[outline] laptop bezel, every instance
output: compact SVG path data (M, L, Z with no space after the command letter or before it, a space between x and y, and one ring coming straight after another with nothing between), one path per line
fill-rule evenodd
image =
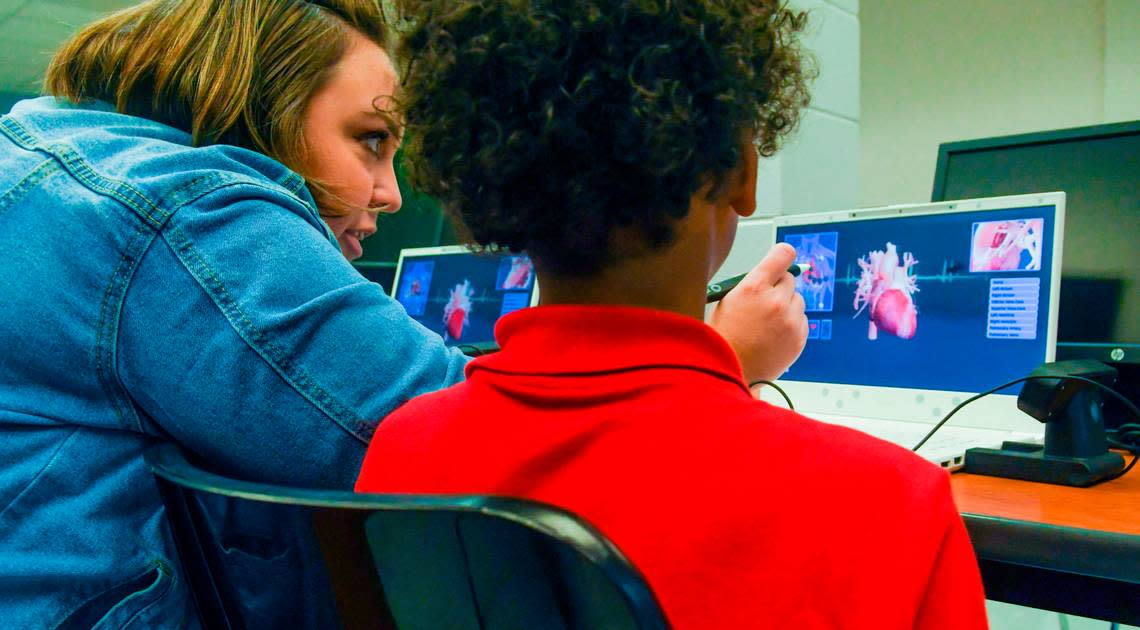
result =
M406 258L438 255L479 254L467 245L446 245L438 246L407 248L401 249L397 262L393 278L390 296L396 300L403 265ZM537 277L534 284L530 302L527 306L536 306L539 302L539 289ZM505 252L499 253L497 252L491 255L504 256L510 256L519 254Z

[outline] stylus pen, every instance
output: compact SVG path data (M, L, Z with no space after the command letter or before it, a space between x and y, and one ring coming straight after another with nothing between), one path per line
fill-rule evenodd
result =
M712 303L720 300L731 290L739 284L747 274L741 274L736 276L708 285L706 293L706 303ZM798 263L790 266L787 271L794 277L797 277L811 268L810 263Z

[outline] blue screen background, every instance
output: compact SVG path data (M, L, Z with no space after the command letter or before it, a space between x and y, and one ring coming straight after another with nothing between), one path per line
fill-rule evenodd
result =
M403 260L400 276L396 281L396 297L412 317L428 328L445 337L445 343L450 346L494 341L494 325L502 314L529 306L536 283L531 281L527 290L502 291L498 289L500 270L508 256L493 254L471 254L441 254L407 257ZM469 281L474 290L467 325L460 339L446 338L443 313L452 289L465 280ZM412 296L411 284L418 279L421 293Z
M1055 218L1053 205L1004 210L956 213L781 227L777 228L777 241L799 243L815 234L836 233L833 309L807 312L812 325L805 351L782 378L796 381L977 392L1026 375L1045 360ZM911 295L917 310L917 326L912 339L902 339L880 330L877 340L868 339L869 307L855 318L854 295L861 270L856 260L874 250L884 250L888 241L896 245L901 262L904 252L912 252L919 262L910 272L917 276L918 291ZM971 238L975 222L1044 218L1040 271L970 272ZM1034 339L987 339L990 280L994 278L1039 278L1040 288Z

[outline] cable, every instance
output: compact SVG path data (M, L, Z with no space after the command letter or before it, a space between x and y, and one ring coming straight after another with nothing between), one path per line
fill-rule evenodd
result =
M955 407L948 413L913 447L911 451L916 451L924 445L934 433L938 430L956 413L966 405L976 400L1016 384L1033 380L1042 380L1049 379L1081 381L1098 387L1117 399L1140 420L1140 409L1125 397L1114 390L1096 381L1084 377L1059 375L1036 375L1019 378L970 397Z
M749 383L748 385L749 389L759 384L767 385L773 388L781 395L788 405L790 410L795 411L795 408L790 398L786 393L786 392L773 382L765 379L759 379Z
M1134 455L1133 459L1124 470L1113 478L1122 476L1128 472L1136 463L1140 456L1140 424L1134 423L1126 423L1116 428L1116 437L1107 439L1109 443L1118 448L1129 452Z
M499 347L493 342L488 342L484 343L463 343L457 344L453 347L460 350L465 355L471 357L476 357L494 353L499 351Z
M1130 451L1133 455L1133 457L1129 464L1123 468L1120 472L1112 476L1106 478L1102 481L1107 481L1115 479L1120 477L1128 473L1135 465L1140 458L1140 454L1134 451Z
M1094 385L1118 400L1140 421L1140 409L1124 396L1104 384L1084 377L1059 375L1035 375L1016 379L970 397L955 407L940 420L911 450L916 451L920 448L956 413L966 405L985 396L992 394L1016 384L1036 380L1053 379L1078 381ZM1120 472L1103 480L1105 481L1117 478L1127 473L1137 462L1140 457L1140 447L1134 446L1124 446L1125 442L1121 441L1122 447L1133 455L1132 461ZM1134 427L1124 434L1128 436L1136 435L1140 438L1140 425L1134 424L1126 424L1121 427ZM1122 436L1118 430L1118 439Z
M459 350L465 355L472 357L483 355L483 350L480 348L472 344L456 344L454 347Z
M1127 423L1116 428L1114 436L1109 438L1109 442L1119 448L1131 451L1140 451L1140 424Z
M1116 439L1128 449L1140 449L1140 424L1136 423L1125 423L1115 429Z

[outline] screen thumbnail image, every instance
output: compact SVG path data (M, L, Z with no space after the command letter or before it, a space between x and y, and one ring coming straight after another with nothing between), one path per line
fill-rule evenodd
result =
M788 235L785 240L796 249L797 254L796 263L810 263L810 268L796 278L796 289L804 299L806 312L830 312L834 309L836 259L838 247L838 232L823 232Z
M426 308L435 261L431 260L408 262L402 276L401 283L397 295L397 300L402 304L409 315L413 317L422 316Z
M534 266L528 255L505 255L500 263L496 286L501 290L526 290L531 288L534 280Z
M970 272L1017 271L1037 271L1041 269L1042 247L1044 218L1031 218L996 221L978 222L973 224L971 243Z

